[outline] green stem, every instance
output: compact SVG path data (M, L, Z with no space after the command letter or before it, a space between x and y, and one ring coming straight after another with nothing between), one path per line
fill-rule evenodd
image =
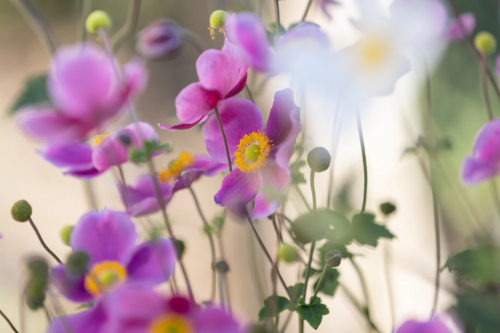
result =
M334 183L334 167L337 150L340 133L340 114L339 116L340 110L340 97L337 103L334 121L333 132L332 144L331 153L332 151L331 158L331 162L329 172L328 190L327 201L327 208L330 209L332 203L332 199Z
M229 171L232 172L232 164L230 155L229 151L226 136L223 127L219 111L217 107L217 105L214 109L215 114L217 119L218 124L221 134L223 140L226 153L226 155L228 163Z
M309 304L313 304L316 298L322 283L326 273L329 269L330 268L328 265L324 265L321 276L320 278L314 294Z
M79 27L79 30L77 38L78 38L83 42L86 40L87 36L87 31L85 25L86 20L88 15L89 15L92 3L92 0L80 0L81 4L81 15Z
M311 211L312 211L312 209L307 201L299 187L296 185L293 186L296 191L308 210Z
M367 320L371 328L377 332L381 332L375 324L374 324L369 315L363 308L356 299L351 291L344 285L340 283L339 284L339 285L346 295L351 302Z
M125 40L132 35L135 30L136 29L139 17L141 4L141 0L129 0L129 8L126 20L124 24L116 33L113 37L111 41L112 48L115 53L117 52Z
M29 222L31 226L35 232L41 244L48 253L60 264L62 264L62 262L53 251L52 252L48 246L47 246L37 228L30 216L29 221Z
M367 286L365 278L363 273L358 265L351 256L350 258L349 258L358 275L362 289L365 300L366 305L366 309L365 309L367 317L370 318L370 300Z
M4 319L14 332L18 333L18 331L14 326L7 316L0 310L0 317L1 315Z
M367 161L366 157L366 153L363 134L360 116L358 111L357 113L356 111L356 116L357 122L358 132L362 155L363 163L364 182L363 195L363 200L360 214L363 214L366 208L367 195L368 179Z
M85 195L90 209L93 210L98 210L98 206L96 197L92 182L92 180L88 179L90 180L83 180L84 186Z
M278 32L276 38L279 38L280 32L280 25L281 27L280 20L280 13L279 4L279 0L274 0L275 13L275 17L277 26L277 30Z
M302 17L301 22L305 22L306 18L311 7L313 1L311 0L309 0L307 4L306 8Z

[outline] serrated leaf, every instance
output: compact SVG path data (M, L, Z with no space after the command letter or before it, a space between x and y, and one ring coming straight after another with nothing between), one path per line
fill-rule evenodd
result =
M296 305L298 302L303 292L304 284L302 283L298 283L293 286L289 286L288 289L292 298L290 301Z
M290 306L290 302L287 298L280 296L275 297L271 296L264 300L264 305L259 312L258 317L261 322L266 320L269 318L274 317L286 309Z
M369 245L375 247L378 245L378 238L384 238L391 239L395 237L386 227L375 222L375 215L368 213L364 213L362 214L357 214L353 216L351 225L350 232L354 240L355 240L361 245Z
M322 304L320 299L316 298L313 304L309 305L300 305L297 310L300 316L303 320L307 321L312 328L316 330L320 325L322 321L322 317L330 313L326 305Z
M339 275L340 275L337 269L328 269L328 271L326 272L320 287L319 292L329 296L334 296L334 295L339 284L338 281ZM313 287L314 291L317 288L320 278L318 278L314 284Z
M498 264L500 260L500 247L490 244L486 244L478 247L460 252L449 257L444 267L457 273L462 279L469 279L482 282L496 282L500 283L500 267Z
M13 115L18 111L24 107L29 105L38 104L49 103L50 99L47 92L46 85L47 75L42 75L30 78L25 82L24 87L22 91L18 96L12 105L9 109L8 114Z

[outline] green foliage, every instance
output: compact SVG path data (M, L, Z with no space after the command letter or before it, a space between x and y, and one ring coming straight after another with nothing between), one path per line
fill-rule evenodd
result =
M332 269L328 267L320 287L319 292L329 296L334 296L335 293L339 284L338 279L340 275L339 271L336 269ZM317 288L320 278L318 278L314 284L313 287L314 291Z
M264 305L259 312L258 317L261 322L266 320L272 317L275 317L286 309L288 309L291 303L287 298L280 296L270 296L264 300Z
M270 23L267 27L267 38L270 45L274 45L278 37L286 32L285 28L280 24L279 29L279 31L276 23Z
M291 183L294 184L298 184L307 183L307 182L303 173L299 170L307 164L304 160L299 160L290 165L291 177Z
M291 305L295 305L294 306L289 309L292 311L294 311L300 299L303 292L304 284L302 283L298 283L293 286L289 286L288 289L292 297L291 301Z
M386 227L375 222L375 215L368 213L364 213L362 214L357 214L353 217L350 228L350 232L354 240L355 240L361 245L367 245L375 247L378 245L378 238L384 238L391 239L395 237Z
M46 84L47 76L44 74L42 75L30 78L26 81L23 89L9 109L8 114L13 115L18 111L24 107L29 105L47 103L51 102L47 93Z
M500 267L498 263L500 259L500 247L490 244L485 244L473 249L468 249L453 255L449 257L445 265L446 268L457 273L462 279L469 279L482 282L495 282L500 283Z
M329 228L328 223L328 216L324 214L323 210L318 210L316 214L311 213L307 213L300 216L293 222L292 226L292 230L295 235L297 240L302 244L306 244L316 240L320 240L325 238L325 235Z
M139 149L135 148L131 149L128 153L129 160L136 164L144 163L148 161L153 153L164 152L170 152L172 148L171 143L167 142L163 144L157 142L151 141L145 141L143 145L143 149Z
M322 304L320 298L316 297L313 304L308 305L304 304L299 305L298 310L297 310L300 317L301 318L309 323L310 326L316 330L322 322L322 317L330 313L326 305Z
M471 293L460 296L455 307L455 310L467 328L467 332L493 333L497 333L500 326L500 302L497 296L477 293Z

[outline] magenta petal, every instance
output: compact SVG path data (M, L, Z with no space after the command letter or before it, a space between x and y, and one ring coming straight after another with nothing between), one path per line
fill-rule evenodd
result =
M410 320L406 322L400 327L398 329L395 333L452 333L438 318L434 318L434 319L428 322L421 322L414 320Z
M237 95L238 94L243 90L246 84L247 80L247 75L243 76L243 77L237 84L225 97L226 99Z
M222 123L227 140L230 156L233 156L241 139L246 135L255 132L262 131L262 117L257 106L247 99L232 98L219 102L219 110ZM212 116L207 121L202 130L206 148L211 157L218 162L223 163L227 161L224 145L217 121L216 117Z
M197 72L200 82L205 89L210 90L216 90L220 91L222 96L228 94L239 81L238 73L234 71L231 65L231 61L223 51L213 49L209 49L201 54L196 63Z
M194 163L190 166L186 168L186 172L193 169L201 169L205 170L204 175L210 177L215 175L221 172L228 171L228 167L227 163L221 163L216 161L209 156L203 155L196 155L194 158Z
M235 169L227 175L222 182L221 189L214 195L214 200L217 205L228 207L245 205L252 201L256 196L261 182L260 179L259 173L256 172L252 173L245 173L238 169Z
M476 25L476 20L474 15L471 11L460 15L460 23L458 19L452 19L447 28L447 30L445 33L445 38L450 42L454 42L462 40L467 36L471 35ZM462 31L462 26L464 31Z
M479 132L476 138L473 149L474 153L474 158L487 163L500 163L500 119L496 119L489 122L482 127Z
M76 168L84 169L92 166L92 148L88 144L75 142L74 143L64 144L54 144L45 146L39 153L48 161L57 167Z
M133 60L128 63L124 66L123 70L125 81L125 92L126 90L125 99L133 98L138 94L142 93L145 89L147 84L148 78L148 73L143 61L139 60Z
M66 270L64 265L59 265L51 270L51 281L57 289L64 297L73 302L80 303L90 302L93 298L93 296L87 292L84 284L84 280L85 280L83 276L73 277L68 274Z
M86 214L78 221L71 234L71 246L74 251L83 251L88 253L90 257L90 266L101 261L116 261L123 264L129 259L138 236L134 223L130 219L126 214L119 212L106 209L99 212L93 211Z
M225 24L226 30L226 34L231 42L241 47L248 58L251 67L258 71L266 72L270 70L271 51L268 43L266 30L263 22L256 14L247 12L243 12L232 15Z
M57 318L52 319L46 333L67 333L68 331L65 325L68 325L71 333L107 333L103 328L107 320L107 315L102 304L98 303L97 305L89 309L74 315L65 316L63 319Z
M178 95L175 100L175 104L177 112L177 116L182 123L193 123L200 120L200 118L208 115L214 108L222 97L221 93L217 90L212 90L206 89L199 83L192 83L183 89Z
M261 185L255 200L255 204L251 216L254 219L264 218L276 212L276 211L280 205L280 201L275 198L282 194L285 188L290 183L290 169L281 167L271 160L269 160L267 164L260 169Z
M62 174L73 176L79 178L88 180L98 176L101 174L107 170L105 170L101 171L92 166L86 169L72 169L65 172Z
M148 173L147 175L143 175L137 178L136 182L131 186L125 187L125 193L127 200L127 214L131 216L141 216L154 213L160 210L160 208L155 194L154 187L151 177ZM160 184L160 190L162 194L165 205L169 203L172 197L172 187L168 184ZM123 196L121 201L125 202Z
M465 159L462 169L462 179L465 184L469 186L475 185L479 183L492 178L496 176L500 173L500 164L493 164L469 157Z
M194 319L195 323L195 329L196 333L240 333L242 332L241 328L239 324L235 319L222 309L212 307L204 310L197 314Z
M283 143L289 135L295 123L300 123L300 118L299 109L294 102L293 93L291 89L285 89L276 93L274 97L274 101L266 127L265 132L266 136L272 141L274 149Z
M190 187L192 184L194 182L203 176L205 172L205 170L201 169L193 169L186 171L182 172L181 176L175 181L173 189L173 193L183 189Z
M169 126L159 124L159 128L165 130L169 131L182 130L189 129L204 121L209 117L207 116L203 116L199 118L199 119L192 123L183 123L175 125Z

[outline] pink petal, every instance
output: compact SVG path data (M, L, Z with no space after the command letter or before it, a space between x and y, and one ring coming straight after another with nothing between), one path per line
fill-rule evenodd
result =
M46 333L67 333L68 331L66 325L69 325L72 333L105 333L104 326L107 320L107 315L101 301L98 304L77 314L66 316L63 319L59 318L55 318L51 321Z
M260 179L259 173L256 172L252 173L245 173L237 169L235 169L224 178L221 188L214 196L214 200L216 204L225 207L242 206L247 204L253 200L257 194L261 182Z
M479 132L476 138L473 149L474 153L474 158L483 162L492 164L500 162L500 119L496 119L489 122L482 127Z
M445 38L450 42L456 42L462 40L467 36L471 35L476 25L476 20L474 15L471 11L460 15L460 23L458 19L453 18L448 25L447 30L445 33ZM462 32L462 27L465 33Z
M470 158L466 158L462 167L462 179L464 183L469 186L475 185L484 181L492 178L496 176L500 173L500 164L493 164L469 157Z
M165 130L169 131L182 130L189 129L195 126L200 123L205 121L208 117L209 116L203 116L199 118L199 119L192 123L183 123L175 125L170 126L164 125L159 124L159 128Z
M271 197L273 196L282 194L285 188L290 183L290 169L281 167L271 160L269 160L267 164L259 170L261 179L261 186L255 200L255 204L251 216L254 219L259 219L264 218L276 212L280 205L279 201Z
M177 112L177 116L182 123L194 123L198 121L209 114L214 108L222 97L221 93L217 90L210 90L206 89L199 83L192 83L183 89L176 98L175 103Z
M196 333L242 333L243 331L240 326L238 322L224 310L213 307L209 307L196 315L193 321L196 323L195 326Z
M55 166L60 167L84 169L92 166L92 148L88 144L75 142L74 143L64 144L54 144L45 146L40 152L40 153L44 158Z
M272 141L274 149L283 143L288 137L295 123L300 125L300 117L299 108L295 105L294 100L293 91L290 89L285 89L276 93L274 97L274 101L266 127L265 133Z

